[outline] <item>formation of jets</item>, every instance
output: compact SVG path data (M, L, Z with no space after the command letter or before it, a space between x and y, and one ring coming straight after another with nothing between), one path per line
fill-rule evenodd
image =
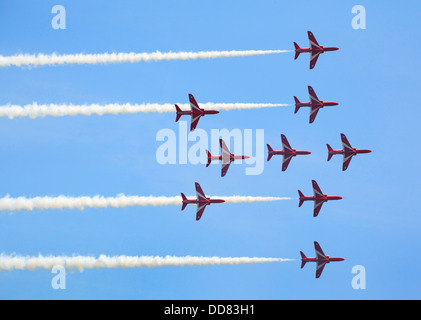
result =
M184 115L191 115L191 125L190 130L191 132L195 130L201 117L210 114L217 114L220 112L216 110L207 110L200 108L197 102L192 94L189 94L190 110L184 111L175 103L176 113L176 123ZM300 48L298 44L294 41L295 51L295 59L297 59L301 53L311 53L310 58L310 69L314 68L320 55L325 52L340 50L336 47L326 47L319 45L315 37L312 32L308 31L308 36L310 45L309 48ZM313 123L319 110L324 107L333 106L337 106L338 102L327 102L319 100L312 87L308 87L310 98L310 102L301 103L296 96L295 98L295 112L296 114L301 107L310 107L310 123Z
M209 150L206 150L207 160L206 167L209 167L213 161L222 161L221 177L226 176L230 164L236 160L250 159L250 156L244 155L238 155L232 154L223 139L220 139L221 155L217 156L212 155ZM282 171L286 171L292 158L298 155L310 155L311 151L299 150L293 149L285 135L281 133L282 150L275 150L267 143L268 154L267 161L271 160L274 155L283 155ZM334 154L344 154L343 168L344 172L348 167L352 157L358 154L368 153L372 150L364 149L360 149L352 148L345 135L341 134L343 145L343 150L333 150L328 143L327 145L328 149L328 160L329 162Z
M223 139L219 139L221 154L216 156L212 155L209 150L206 150L207 159L206 168L214 161L222 161L221 177L225 177L232 162L250 158L250 156L244 155L236 155L231 153ZM273 156L280 155L283 157L282 164L282 171L286 171L290 163L292 158L301 155L310 155L311 151L299 150L293 149L285 135L281 133L282 150L275 150L267 143L268 154L267 161L271 160ZM205 195L200 185L196 181L195 185L196 191L196 199L189 199L181 192L182 204L181 210L183 211L189 203L197 206L196 215L196 221L200 220L207 206L212 204L225 203L224 199L211 199ZM326 101L320 100L311 86L308 87L310 102L302 102L294 95L296 114L301 107L308 107L310 110L309 124L313 123L320 109L325 107L338 106L339 102ZM299 189L299 208L307 201L314 201L313 217L318 216L324 203L330 201L343 199L342 197L328 195L323 193L315 180L312 180L313 196L305 196ZM334 47L326 47L320 46L312 32L308 31L308 36L310 45L309 48L300 48L298 44L294 42L295 52L295 61L301 53L310 53L310 69L314 69L320 55L325 52L335 51L340 48ZM198 125L200 118L209 114L219 114L218 110L207 110L200 108L192 94L189 94L190 107L190 111L182 111L177 104L175 105L176 111L176 123L184 115L191 115L191 120L190 131L194 131ZM327 143L328 153L328 162L334 155L343 154L343 165L342 170L346 171L349 166L351 158L359 154L370 153L372 150L364 149L357 149L352 147L344 133L341 133L341 137L343 150L335 150ZM332 257L325 255L318 242L314 242L316 257L310 258L300 251L301 257L301 269L309 262L316 262L316 279L321 276L326 264L333 262L344 261L344 258L336 257Z

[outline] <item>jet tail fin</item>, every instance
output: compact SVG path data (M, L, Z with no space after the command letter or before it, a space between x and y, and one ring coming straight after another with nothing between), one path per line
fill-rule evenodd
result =
M210 152L208 151L210 150L206 150L207 156L207 162L206 167L210 167L208 166L210 165L212 160L212 156Z
M181 195L183 202L181 210L182 211L186 208L187 204L185 201L187 200L187 198L182 192Z
M299 201L300 199L299 203L299 207L301 207L304 202L303 197L304 199L304 195L299 189L298 192L300 198Z
M181 114L179 114L183 111L177 106L179 105L175 104L176 111L177 115L176 118L176 122L178 122L181 116Z
M270 152L273 152L273 150L269 144L267 144L268 152L268 156L267 161L270 161L271 157L272 159L273 154Z
M329 152L327 161L330 161L333 155L333 153L331 153L333 150L329 144L327 144L328 152Z
M306 259L307 258L305 254L301 251L300 250L301 257L302 259ZM307 262L302 260L301 267L301 269L305 267L303 266L305 266Z
M296 52L295 50L295 58L294 58L295 60L299 57L300 53L300 52L296 50L300 50L301 49L297 43L295 42L294 41L294 45Z
M301 103L297 97L295 96L294 95L295 104L296 106L294 114L295 112L295 114L299 111L300 107L299 104Z

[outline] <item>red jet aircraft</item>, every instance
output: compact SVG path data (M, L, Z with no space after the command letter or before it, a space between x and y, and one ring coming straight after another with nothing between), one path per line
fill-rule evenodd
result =
M330 257L324 254L324 253L319 244L315 240L314 244L315 248L316 256L317 257L311 258L306 257L304 253L300 251L300 252L302 259L301 270L305 266L307 262L315 262L317 263L316 270L316 278L320 277L323 271L326 264L332 262L337 262L346 260L344 258L336 257Z
M245 159L249 159L250 157L251 156L242 155L238 155L232 154L222 139L220 139L220 144L222 155L220 156L212 156L210 152L206 150L208 158L206 168L210 165L212 161L217 160L223 161L222 162L221 177L225 176L228 170L231 163L236 160Z
M283 146L283 150L273 150L269 144L267 144L268 152L268 156L267 161L270 161L271 157L275 155L283 155L283 160L282 171L288 170L287 169L289 164L292 158L298 155L308 155L312 153L311 152L292 149L285 135L281 134L281 138Z
M329 196L323 193L315 180L312 180L313 189L314 193L314 196L310 196L308 197L304 196L302 192L298 189L299 197L299 207L301 207L304 202L307 201L314 201L314 217L317 217L319 213L324 202L326 202L330 200L340 200L343 198L339 196Z
M314 68L316 64L320 54L326 52L339 50L339 48L335 47L328 47L320 46L312 33L313 32L308 31L308 35L310 46L309 48L300 48L296 42L294 42L295 50L295 60L298 58L301 53L303 53L307 52L311 53L310 60L310 69Z
M206 206L210 205L214 203L223 203L226 201L222 199L211 199L205 196L205 195L202 189L199 184L196 181L195 185L197 197L197 199L187 199L187 198L182 192L181 194L183 202L182 203L182 210L181 208L182 212L188 204L196 204L197 208L196 221L200 220L201 217L204 212Z
M329 146L331 145L327 144L328 152L328 157L327 161L330 161L333 155L339 154L343 154L343 166L342 171L346 171L351 161L352 157L357 155L358 154L371 153L372 151L368 149L357 149L352 147L345 135L345 134L341 133L341 137L343 148L343 150L334 150Z
M308 86L308 90L310 99L310 102L307 102L301 103L295 95L294 97L296 109L295 107L295 114L299 111L300 107L310 107L310 118L309 123L313 123L316 117L319 110L324 107L335 106L339 105L339 103L335 102L325 101L319 100L315 92L311 86Z
M219 112L220 111L213 110L209 110L201 109L192 94L189 94L190 105L191 107L191 111L182 111L177 104L175 104L176 112L177 113L176 122L178 122L178 121L182 115L191 115L191 127L190 132L194 131L197 126L199 121L202 116L209 114L218 114Z

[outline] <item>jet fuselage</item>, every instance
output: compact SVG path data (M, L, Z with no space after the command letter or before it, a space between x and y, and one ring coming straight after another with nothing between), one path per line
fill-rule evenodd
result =
M308 262L327 262L325 263L336 262L343 261L346 259L339 257L331 257L327 256L326 259L319 259L315 257L313 258L308 257L306 258L302 258L302 261L307 263Z
M226 157L226 159L222 156L212 156L208 157L210 161L221 161L223 160L227 162L232 162L236 160L240 160L249 159L250 157L251 156L241 155L236 155L232 154L230 157Z
M204 199L188 199L183 201L183 204L192 204L201 205L205 204L208 205L218 203L223 203L226 201L222 199L214 199L206 198L206 200Z
M322 53L332 51L336 51L340 49L337 47L328 47L320 46L320 48L304 48L296 49L295 51L298 53L304 53L313 52L313 54Z
M304 196L300 197L300 202L307 201L318 201L318 202L322 201L326 202L332 200L339 200L343 199L342 197L338 196L332 196L324 195L322 196Z
M280 155L291 156L304 155L308 155L312 153L309 151L299 150L293 149L293 151L292 152L287 150L277 150L269 151L269 154L272 155Z
M304 102L294 104L296 105L296 107L322 107L336 106L340 104L336 102L326 101L320 101L320 103Z
M359 149L353 148L353 151L347 150L335 150L329 151L329 153L335 155L339 154L352 155L362 154L371 153L372 151L373 150L365 149Z
M201 112L197 111L198 112L188 111L179 111L178 110L177 115L181 116L184 115L198 115L217 114L220 112L216 110L207 110L201 109Z

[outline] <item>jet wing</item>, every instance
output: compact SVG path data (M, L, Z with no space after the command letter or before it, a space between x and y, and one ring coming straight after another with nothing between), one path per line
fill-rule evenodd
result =
M222 156L222 166L221 177L224 177L226 174L228 170L231 163L231 153L230 151L223 140L224 139L220 139L220 144Z
M324 202L325 201L322 201L316 200L314 204L314 215L312 216L317 217L320 212L321 209Z
M224 177L226 174L229 168L230 164L231 163L225 164L223 162L221 172L221 177Z
M196 221L199 221L201 218L204 212L207 205L206 203L201 203L203 204L198 204L197 207Z
M202 115L202 114L193 113L191 116L191 127L190 131L193 132L196 128Z
M313 123L316 117L318 112L320 109L320 107L311 107L310 112L310 118L309 123Z
M315 198L316 197L324 197L324 195L320 188L315 180L312 180L312 184Z
M223 163L229 163L230 161L231 153L230 151L223 140L224 139L220 139L220 144L222 155L222 159Z
M320 260L327 259L327 257L324 253L321 247L317 241L314 241L314 245L315 249L316 258Z
M199 106L194 97L192 94L189 94L189 98L191 109L192 112L195 113L199 113L197 112L201 113L202 111Z
M321 48L317 41L312 32L308 31L308 35L310 47L311 51L312 50L310 58L310 69L313 69L315 66L317 62L318 58L322 51L314 51Z
M207 200L207 199L200 185L196 181L195 185L197 198L199 201L202 200Z
M320 278L320 277L322 274L325 266L327 262L328 261L318 261L316 267L316 279Z
M318 99L318 98L314 90L311 86L308 86L308 89L310 101L313 104L317 104L322 102Z
M285 135L281 134L281 138L283 146L283 150L285 151L289 151L292 152L293 150L290 145Z
M321 247L318 242L315 241L314 244L315 248L316 258L318 259L316 269L316 278L319 278L321 275L323 271L328 259L326 255L324 253Z
M311 49L313 50L315 49L319 49L321 48L312 32L310 31L308 31L309 44Z
M316 65L318 59L321 53L321 51L315 52L312 51L311 53L310 60L310 69L314 69L314 68Z
M345 171L346 171L352 159L353 155L354 154L348 155L344 154L343 157L343 166L342 170Z
M344 133L343 135L341 132L341 138L344 152L345 151L353 151L353 148L349 142L347 138Z
M293 156L292 155L286 156L284 154L283 159L282 171L286 171L291 160Z

